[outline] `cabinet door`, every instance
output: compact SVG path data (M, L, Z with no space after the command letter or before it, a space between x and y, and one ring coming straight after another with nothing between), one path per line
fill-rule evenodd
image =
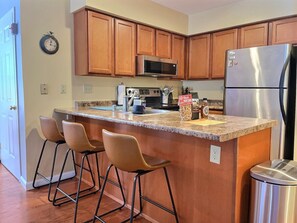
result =
M190 37L189 42L189 68L188 79L202 79L209 78L210 64L210 34L204 34L206 35L202 35Z
M155 29L153 28L141 25L137 25L137 54L150 55L154 56L155 54Z
M296 17L294 18L284 19L275 21L271 23L270 22L271 34L271 44L293 43L297 44L297 28L296 30L297 24L297 19Z
M185 77L185 40L186 42L185 37L177 35L172 35L172 59L176 60L178 65L177 64L178 73L176 78L179 79L184 79Z
M118 75L129 76L133 76L135 75L135 71L136 49L136 25L133 23L116 19L115 20L115 74Z
M266 46L268 43L268 23L261 23L263 24L259 24L248 26L242 27L240 30L240 48L244 48L260 46Z
M158 56L164 58L171 58L171 34L168 32L163 31L159 30L156 30L156 56Z
M212 34L213 47L212 54L212 68L211 77L214 78L224 78L225 68L225 58L226 50L233 49L237 49L237 36L238 30L236 29L232 29L227 31L217 32Z
M89 71L90 73L111 74L113 73L114 55L114 27L113 25L114 21L112 17L104 15L94 12L88 11L88 43L89 43L88 47Z

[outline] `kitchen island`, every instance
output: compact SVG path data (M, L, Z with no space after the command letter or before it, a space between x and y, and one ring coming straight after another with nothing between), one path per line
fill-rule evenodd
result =
M211 115L208 120L181 121L178 112L169 112L157 114L135 115L128 113L71 108L69 109L55 109L56 114L71 115L72 119L83 124L90 138L102 140L102 135L101 131L103 128L115 132L133 135L137 138L143 153L165 159L171 160L172 164L168 169L171 184L180 222L184 223L205 222L220 222L224 223L241 222L248 222L249 196L250 182L249 169L256 164L269 160L271 129L277 121L218 115ZM143 194L170 207L169 198L162 171L156 171L143 177ZM169 214L149 204L144 202L144 216L153 222L174 222L174 218ZM132 188L133 174L120 173L129 203ZM210 145L221 147L221 151L219 164L210 162ZM118 189L110 185L107 190L109 196L118 201L120 197ZM108 161L104 154L100 157L101 173L105 173ZM115 179L115 175L110 177Z

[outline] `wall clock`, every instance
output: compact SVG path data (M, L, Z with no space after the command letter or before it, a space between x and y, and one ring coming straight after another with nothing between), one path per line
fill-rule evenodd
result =
M54 54L58 51L59 47L59 43L57 39L54 37L53 32L50 31L49 33L44 35L40 40L39 44L42 51L48 54Z

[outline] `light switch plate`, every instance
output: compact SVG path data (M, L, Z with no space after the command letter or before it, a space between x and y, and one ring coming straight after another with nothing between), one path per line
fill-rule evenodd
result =
M91 94L92 92L92 90L93 86L89 84L84 84L83 87L83 92L86 94Z
M217 163L215 164L220 164L221 148L221 147L213 145L211 145L210 148L210 162Z
M47 95L48 93L48 85L46 84L40 84L40 91L41 95Z

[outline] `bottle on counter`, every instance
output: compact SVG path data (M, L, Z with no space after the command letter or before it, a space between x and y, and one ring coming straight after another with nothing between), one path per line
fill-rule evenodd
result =
M202 104L201 107L201 118L206 118L207 120L209 113L209 108L207 98L203 98Z

